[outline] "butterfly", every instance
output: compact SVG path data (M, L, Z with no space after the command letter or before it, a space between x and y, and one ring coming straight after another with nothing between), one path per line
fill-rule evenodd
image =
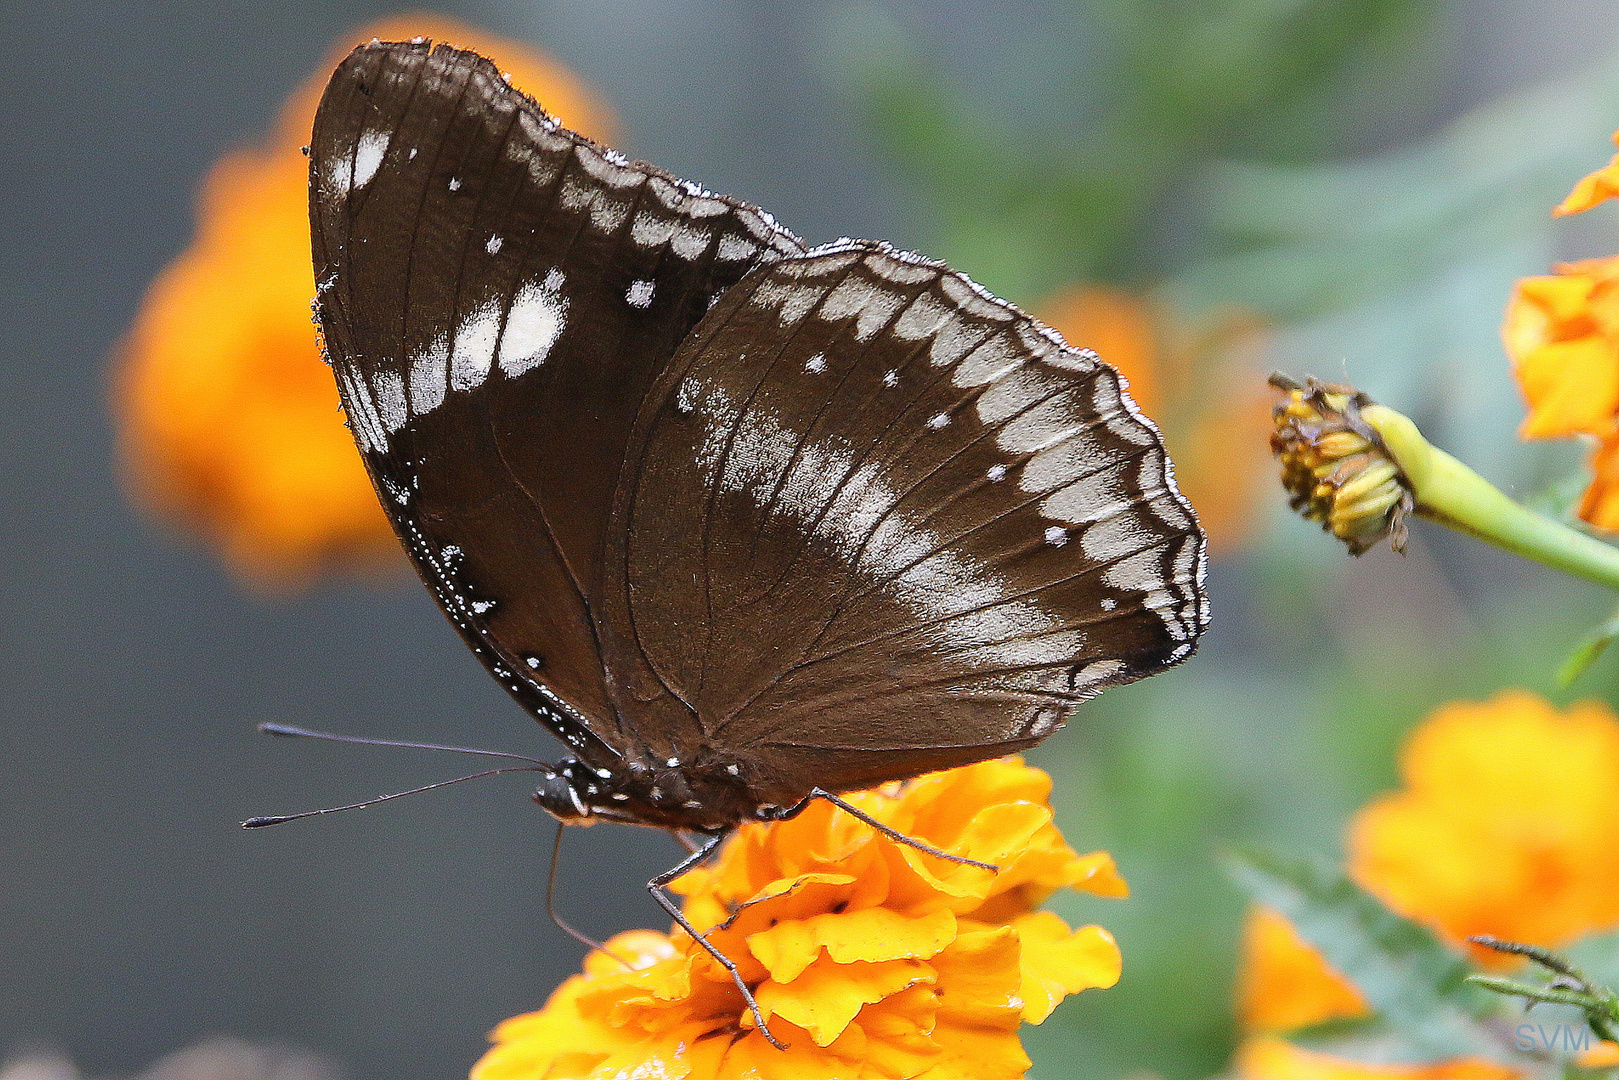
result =
M1208 623L1204 535L1176 484L1161 438L1110 366L943 264L878 242L846 239L811 248L758 207L705 189L570 132L477 54L422 41L362 45L334 73L317 110L310 150L310 204L319 324L351 431L393 528L440 607L490 673L571 751L547 771L535 800L562 821L606 819L720 838L742 821L779 819L820 798L1020 751L1050 736L1082 700L1185 659Z

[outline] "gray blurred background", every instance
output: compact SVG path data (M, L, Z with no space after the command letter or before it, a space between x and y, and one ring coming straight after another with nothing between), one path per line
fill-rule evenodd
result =
M348 2L103 4L62 1L0 9L0 30L14 57L0 71L0 381L0 933L0 1053L59 1048L89 1074L123 1074L215 1032L314 1049L354 1080L463 1076L496 1021L533 1007L580 962L580 949L546 922L542 895L551 831L521 776L497 779L379 808L250 833L236 827L243 817L331 805L452 775L458 763L407 752L272 741L253 732L265 720L553 755L558 747L485 676L418 586L331 583L282 601L244 594L205 547L156 526L129 506L115 477L107 360L152 278L191 238L195 185L222 151L263 138L286 94L310 74L342 33L397 8ZM533 3L445 3L437 10L552 51L619 111L625 152L764 205L810 242L872 235L944 256L1002 290L1020 280L975 267L862 93L860 49L894 34L987 116L1042 117L1055 95L1084 104L1071 76L1105 40L1086 4L896 0L867 7L767 0L537 0ZM1218 627L1191 668L1247 673L1249 689L1219 697L1209 723L1168 689L1135 688L1037 754L1042 765L1080 777L1081 795L1056 794L1075 847L1112 846L1144 907L1176 925L1135 952L1122 906L1074 909L1120 930L1128 972L1156 969L1160 989L1184 975L1195 1010L1120 995L1108 1020L1086 1020L1092 994L1070 1002L1035 1040L1036 1074L1120 1075L1141 1068L1187 1077L1217 1068L1231 1036L1221 1005L1240 903L1211 868L1136 832L1148 825L1096 815L1098 753L1180 762L1136 771L1142 797L1162 802L1196 780L1244 788L1240 768L1210 781L1207 756L1289 753L1265 741L1218 749L1249 713L1288 723L1291 712L1262 701L1291 678L1254 614L1276 578L1252 555L1215 565ZM1417 145L1466 112L1619 55L1619 8L1609 0L1458 0L1413 4L1401 77L1377 96L1300 159L1320 163ZM569 832L558 904L589 934L662 924L640 884L679 855L661 833L607 826ZM1615 115L1593 115L1527 213L1538 223L1574 178L1606 162ZM1330 845L1342 813L1390 773L1383 757L1297 816L1305 841ZM1276 805L1230 807L1185 811L1235 836L1275 831ZM1175 275L1185 206L1167 212L1136 275ZM1499 356L1493 370L1454 367L1417 391L1430 397L1449 380L1489 380L1498 412L1514 399ZM1545 272L1535 259L1575 240L1549 233L1514 249L1512 273ZM1478 302L1476 336L1489 340L1504 292ZM1204 884L1154 901L1153 883L1180 873ZM1269 525L1293 543L1318 544L1305 526ZM1192 4L1165 35L1197 33ZM1495 442L1509 448L1516 416L1502 414ZM1384 726L1395 732L1421 712L1413 703ZM1486 555L1466 567L1511 576ZM1157 739L1118 748L1138 725ZM1320 318L1282 312L1288 327Z

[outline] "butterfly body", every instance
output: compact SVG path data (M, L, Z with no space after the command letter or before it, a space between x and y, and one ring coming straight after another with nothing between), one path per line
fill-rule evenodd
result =
M336 72L318 111L311 149L311 208L320 324L348 419L384 507L425 582L471 649L509 692L571 748L536 798L565 821L598 818L718 835L742 820L778 818L818 790L848 791L1025 749L1057 730L1078 701L1184 659L1207 623L1203 538L1152 425L1135 409L1114 370L942 264L874 242L845 240L811 249L758 208L705 190L567 132L479 56L423 42L360 47Z

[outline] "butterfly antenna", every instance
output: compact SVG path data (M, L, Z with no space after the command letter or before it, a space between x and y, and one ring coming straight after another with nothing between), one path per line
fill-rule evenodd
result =
M516 766L504 766L384 795L356 803L302 812L288 815L251 817L241 823L243 828L255 828L278 824L298 819L363 808L399 798L445 787L465 781L514 772L534 772L545 771L550 767L541 763L536 765Z
M331 733L271 722L265 722L258 725L258 732L280 737L302 737L342 743L429 750L495 757L528 762L537 766L546 766L546 762L529 756L506 752L456 746Z
M553 844L548 877L545 901L547 915L558 928L591 951L599 952L619 962L627 970L633 970L633 966L601 943L577 930L558 914L554 905L554 893L559 864L560 847L566 823L559 820Z

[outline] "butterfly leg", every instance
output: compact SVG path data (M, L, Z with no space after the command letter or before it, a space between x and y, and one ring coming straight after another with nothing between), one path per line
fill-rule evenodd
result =
M726 969L741 992L761 1034L777 1049L787 1049L770 1031L754 996L747 986L734 962L714 945L691 924L665 889L668 884L692 868L701 864L716 850L728 834L720 833L711 837L699 848L678 864L647 882L647 889L654 899L673 919L683 929Z
M816 787L800 802L782 812L778 820L785 820L795 816L816 799L824 800L856 818L890 839L943 860L979 867L994 872L1000 871L998 866L947 852L916 838L901 832L869 815L835 793Z

